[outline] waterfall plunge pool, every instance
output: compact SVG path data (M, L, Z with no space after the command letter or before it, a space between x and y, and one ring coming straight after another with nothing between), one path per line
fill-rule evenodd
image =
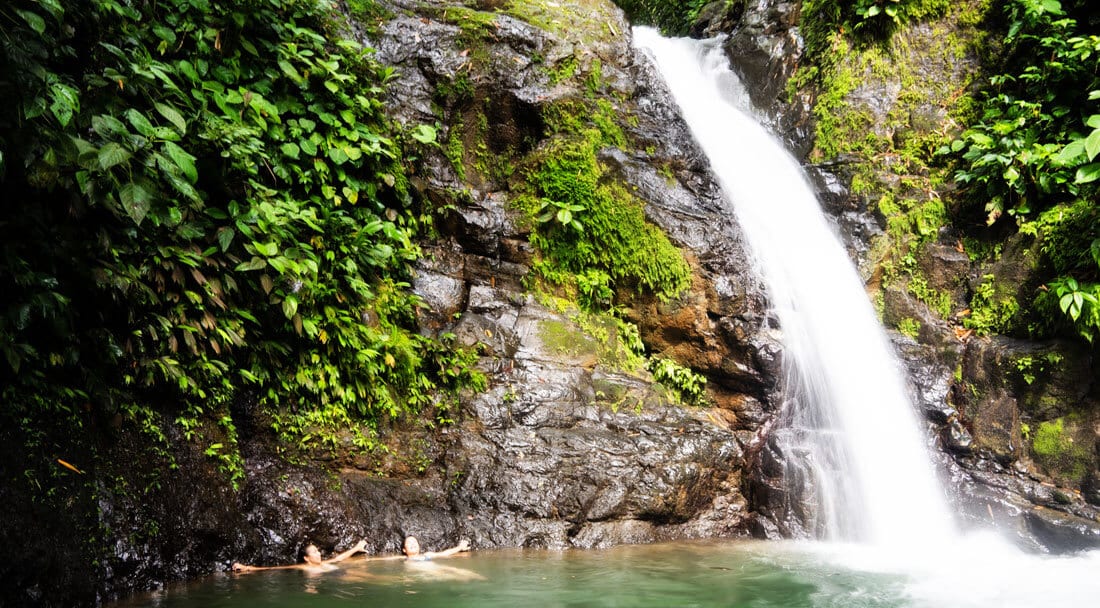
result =
M713 541L624 546L601 550L486 550L436 562L368 561L353 558L337 571L314 575L292 569L239 574L222 574L117 603L112 608L241 608L245 607L316 608L356 606L438 608L484 607L655 607L818 608L1005 608L1047 606L1070 608L1093 606L1100 595L1100 553L1065 558L1026 556L1014 551L990 551L997 540L979 537L969 540L970 549L946 550L932 561L900 563L895 556L877 555L867 547L815 542ZM985 558L971 562L967 553Z

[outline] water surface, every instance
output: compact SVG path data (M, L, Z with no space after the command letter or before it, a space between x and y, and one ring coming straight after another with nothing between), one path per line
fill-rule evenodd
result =
M339 571L314 575L295 570L219 575L117 604L114 608L156 607L161 608L318 608L354 606L440 608L485 607L573 607L902 608L999 608L1049 605L1064 608L1092 606L1100 593L1100 557L1055 558L1028 556L1016 564L971 561L966 554L947 553L936 562L920 565L895 563L861 547L823 543L704 541L621 547L593 551L487 550L429 563L374 562L352 559Z

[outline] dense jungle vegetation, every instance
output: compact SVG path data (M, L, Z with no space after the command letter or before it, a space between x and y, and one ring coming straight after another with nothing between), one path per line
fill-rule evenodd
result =
M125 425L145 432L152 446L164 445L169 424L201 444L234 480L242 475L232 404L256 402L292 445L330 438L325 428L359 428L357 442L369 447L372 424L382 417L428 411L445 420L449 403L438 395L483 381L470 367L475 355L415 332L418 300L408 291L409 263L420 255L414 238L430 228L430 216L416 205L406 188L405 164L420 146L434 144L434 129L424 125L404 134L383 117L381 97L390 72L347 36L348 26L332 8L315 0L240 0L216 5L208 0L58 2L54 0L17 0L0 7L0 205L0 421L11 433L22 429L23 448L41 468L10 472L32 480L64 463L80 438L94 430Z
M950 226L969 245L968 252L980 262L1000 255L1004 241L1017 234L1034 237L1040 258L1022 261L1036 268L1033 283L1022 287L1027 297L1003 296L990 279L971 295L970 315L963 323L973 330L1039 338L1072 333L1092 343L1100 333L1100 220L1096 203L1100 148L1100 36L1096 36L1097 14L1082 0L1009 0L975 3L964 10L939 0L862 0L852 3L811 0L803 4L804 29L808 58L827 70L837 36L844 36L855 47L882 44L900 25L944 15L949 8L959 11L960 18L977 19L977 26L989 34L981 51L987 73L968 91L958 91L948 111L962 127L961 133L945 135L942 145L899 151L913 165L927 163L933 182L954 186L943 193L943 210L909 225L918 234L908 240L912 245L935 234L937 222ZM888 223L892 222L890 206L885 208Z

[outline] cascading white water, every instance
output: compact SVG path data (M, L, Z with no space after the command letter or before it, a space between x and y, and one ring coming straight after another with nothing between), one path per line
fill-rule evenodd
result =
M932 549L955 536L954 527L895 358L854 267L823 214L814 193L797 162L737 103L746 101L717 42L662 38L654 29L638 27L634 30L635 44L648 51L669 86L684 117L711 164L735 216L743 228L781 326L788 368L786 432L795 444L786 445L786 452L800 454L810 474L818 520L809 526L827 539L858 541L900 549Z

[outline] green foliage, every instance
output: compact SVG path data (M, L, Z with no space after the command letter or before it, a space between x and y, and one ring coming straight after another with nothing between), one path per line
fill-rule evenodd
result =
M544 257L538 268L544 279L559 284L572 278L563 274L595 276L587 273L593 270L601 272L618 288L633 288L650 291L663 298L675 297L690 284L691 272L681 253L660 230L646 221L641 202L618 183L603 179L604 171L596 158L597 146L601 140L598 131L590 130L586 139L560 138L550 144L537 168L530 173L529 182L535 187L538 198L532 198L531 213L542 213L548 208L556 210L550 221L538 223L531 239ZM602 278L597 285L608 285Z
M705 397L706 378L687 367L681 365L670 359L656 357L649 360L647 367L657 382L672 390L683 402L694 405L701 405Z
M375 0L347 0L347 5L349 13L358 23L362 24L368 33L375 34L381 24L393 18L394 14Z
M1062 356L1056 353L1047 353L1038 357L1029 355L1025 355L1015 359L1014 364L1020 378L1025 384L1030 386L1038 380L1049 376L1049 374L1060 366L1064 359Z
M916 338L919 334L921 327L920 322L912 318L907 317L900 320L897 325L897 328L899 332L911 338Z
M247 393L303 425L319 412L324 420L370 421L430 407L435 390L478 381L455 351L415 332L416 298L408 294L407 265L420 254L412 239L422 223L406 192L400 148L382 114L382 87L392 75L356 43L342 39L335 14L314 0L239 0L214 7L208 0L165 0L155 3L96 0L64 6L51 0L21 0L1 7L0 91L7 101L0 110L0 286L0 389L8 414L106 419L117 413L134 422L135 402L164 403L180 412L201 402L213 411ZM232 420L224 418L225 441L211 443L211 455L236 475ZM430 126L411 132L413 139L430 144L435 131Z
M665 35L676 36L683 36L688 34L701 9L713 0L614 0L623 9L632 23L653 26L659 28ZM727 9L737 5L742 0L727 0Z
M842 33L858 43L880 41L890 36L898 26L908 22L925 20L943 15L952 4L949 0L805 0L802 4L802 20L807 51L811 56L824 57L835 33Z
M1100 44L1088 3L1081 0L1011 0L1003 5L1007 25L1005 72L991 79L980 118L943 152L957 159L956 180L965 187L966 203L958 211L963 220L980 212L987 225L1002 225L1006 216L1014 218L1019 229L1040 239L1047 284L1035 299L1034 310L1054 320L1045 324L1049 327L1066 326L1090 342L1100 333L1100 319L1095 302L1100 289L1100 230L1096 204L1100 174L1100 71Z
M1058 308L1068 319L1078 331L1080 336L1091 342L1100 334L1100 283L1090 283L1082 284L1072 277L1058 277L1048 282L1048 290L1039 296L1043 299L1051 299L1057 301Z
M982 282L976 289L971 299L971 315L964 320L964 326L974 330L979 335L987 335L991 333L998 333L1005 334L1012 333L1018 321L1019 304L1014 296L1001 292L994 280L994 275L985 275Z

